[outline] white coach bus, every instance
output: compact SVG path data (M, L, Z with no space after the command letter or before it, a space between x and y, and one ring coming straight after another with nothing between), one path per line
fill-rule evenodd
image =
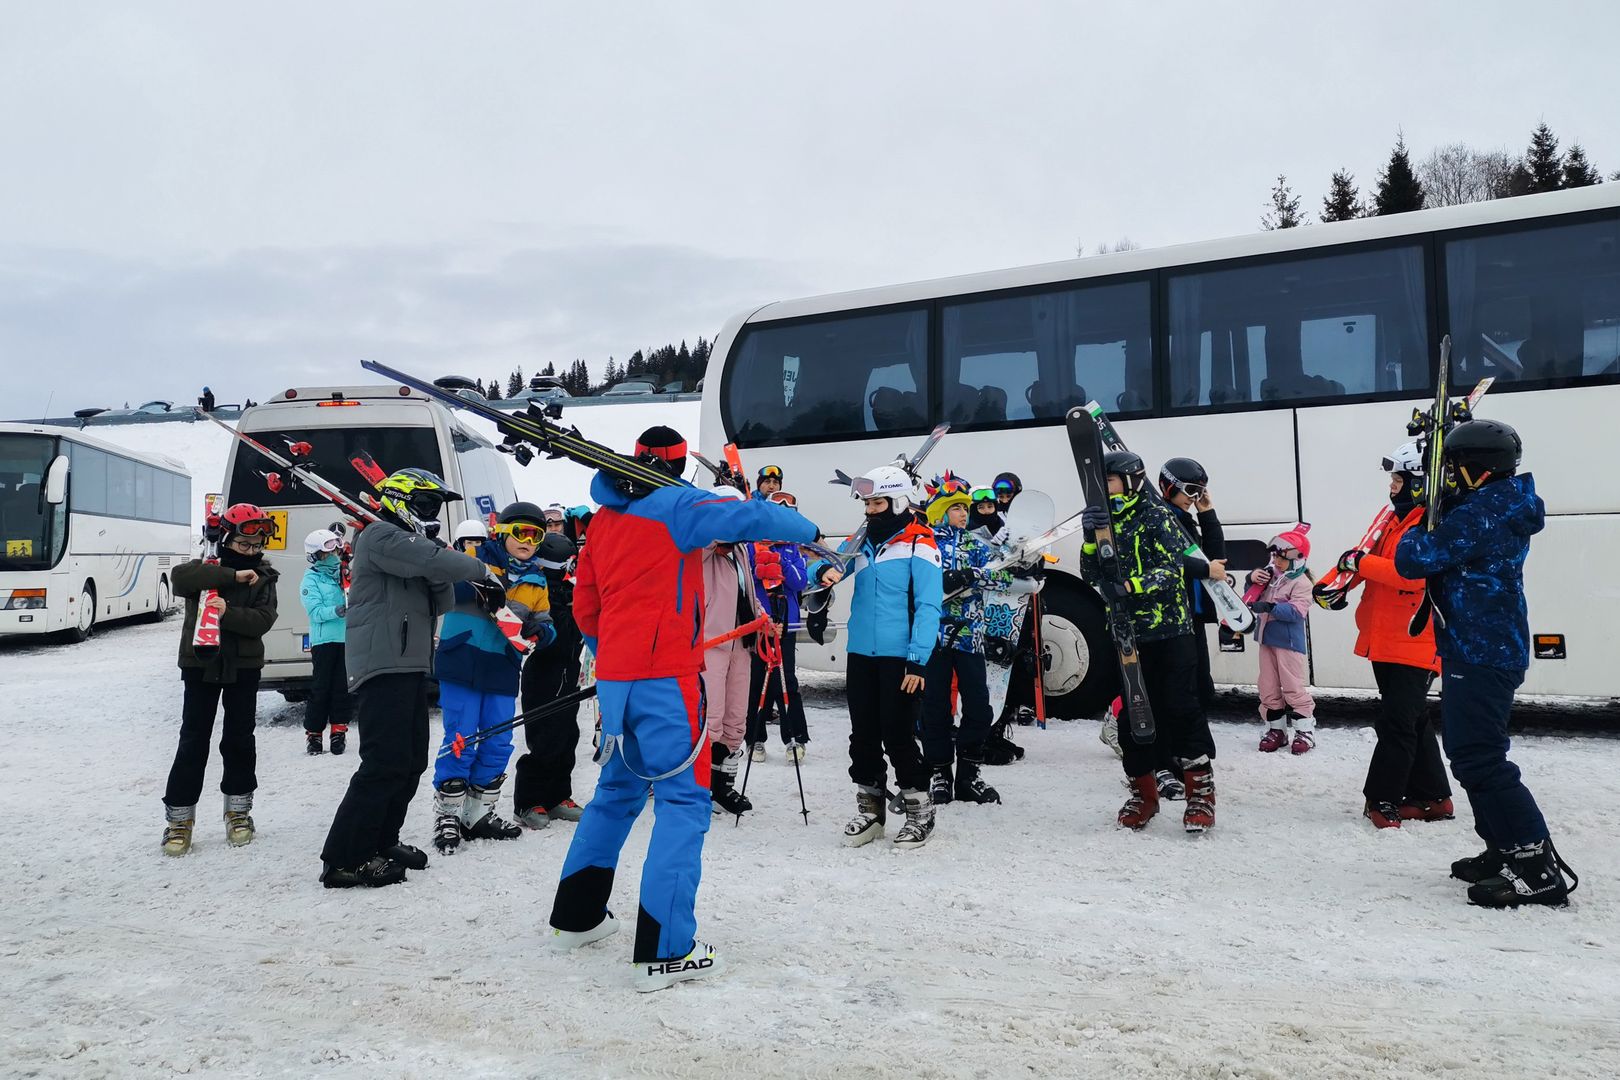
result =
M191 558L191 477L182 464L170 458L123 449L67 428L0 423L0 634L60 634L76 642L89 637L97 623L137 616L162 618L174 608L170 567Z
M312 462L322 476L353 494L369 489L349 460L364 449L387 472L415 466L435 472L465 500L445 506L444 535L448 540L457 524L469 517L485 518L516 499L507 458L496 451L493 444L451 412L419 392L397 386L346 386L290 389L243 413L237 428L285 457L289 442L309 442ZM334 507L293 484L272 493L262 473L274 470L270 462L241 441L234 441L226 471L225 502L250 502L266 509L277 523L277 536L267 545L267 558L280 574L277 591L278 618L265 640L266 662L260 685L297 701L306 693L311 673L308 618L298 594L306 563L302 540L311 532L343 519Z
M1483 377L1497 379L1478 412L1515 425L1550 516L1534 541L1525 576L1535 652L1524 692L1601 697L1620 695L1612 628L1620 586L1606 567L1620 544L1620 429L1620 183L1576 190L1302 228L770 304L729 321L715 342L702 408L701 439L709 454L735 440L749 469L776 463L803 510L831 533L848 533L860 513L845 487L828 485L834 467L856 474L909 451L940 420L953 425L924 470L953 469L981 485L1004 469L1054 496L1062 517L1080 507L1080 492L1061 418L1070 406L1096 398L1119 420L1118 430L1155 476L1166 457L1190 455L1205 464L1237 569L1258 564L1263 542L1298 519L1312 523L1312 567L1320 574L1359 537L1388 494L1380 460L1402 441L1411 409L1431 401L1441 336L1453 338L1451 392L1461 396ZM1061 715L1093 715L1112 697L1117 678L1096 595L1071 577L1056 576L1044 594L1048 703ZM1353 654L1354 611L1311 613L1312 681L1323 687L1371 687L1371 667ZM1216 653L1216 681L1253 683L1256 653ZM800 647L807 666L843 667L837 640L826 648ZM1077 571L1077 538L1059 547L1061 570Z

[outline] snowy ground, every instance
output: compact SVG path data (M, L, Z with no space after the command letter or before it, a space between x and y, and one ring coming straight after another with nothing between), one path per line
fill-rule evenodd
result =
M1139 836L1115 829L1120 770L1087 723L1022 732L1028 760L990 773L1007 805L945 808L930 847L904 856L881 844L851 852L837 844L851 801L835 685L813 690L808 829L799 821L792 773L775 748L748 785L760 812L710 832L699 920L733 965L726 978L641 997L628 990L629 934L568 957L543 944L552 891L572 825L472 849L381 892L321 890L316 853L355 757L306 759L295 711L268 694L260 699L258 842L236 851L223 843L215 759L192 856L160 856L160 797L179 718L173 622L108 628L83 647L0 644L6 752L0 759L0 818L11 824L0 865L0 1073L8 1077L689 1076L1051 1076L1212 1077L1612 1076L1620 1059L1620 773L1615 740L1523 737L1515 754L1556 826L1561 849L1586 879L1569 910L1489 913L1468 907L1446 864L1479 846L1463 821L1376 834L1357 814L1370 731L1329 728L1309 759L1255 754L1253 723L1220 723L1219 829L1195 840L1164 817ZM646 819L628 846L615 904L632 916ZM407 828L425 846L430 816L425 782Z

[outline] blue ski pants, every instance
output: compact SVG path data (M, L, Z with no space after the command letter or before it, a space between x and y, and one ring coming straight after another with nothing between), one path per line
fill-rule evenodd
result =
M457 734L469 740L480 731L509 722L514 717L515 695L483 693L463 684L440 680L440 696L444 733L441 749L452 744ZM511 729L483 740L475 747L464 750L460 757L452 753L436 759L434 781L435 788L452 779L461 779L476 787L485 787L505 772L511 753L513 739Z
M1448 657L1443 660L1442 701L1443 742L1455 779L1467 793L1474 813L1476 833L1492 848L1503 849L1547 839L1550 833L1538 805L1521 779L1520 769L1506 758L1510 747L1508 725L1514 694L1523 679L1523 671L1493 668L1465 663Z

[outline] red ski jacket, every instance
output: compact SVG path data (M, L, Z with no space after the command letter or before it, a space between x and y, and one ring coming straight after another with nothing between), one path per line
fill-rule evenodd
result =
M1423 596L1424 582L1401 577L1395 569L1393 554L1402 538L1412 527L1421 527L1424 509L1418 506L1388 532L1360 562L1358 576L1365 587L1355 615L1359 633L1354 652L1372 661L1393 663L1440 672L1432 619L1418 638L1408 635L1408 625Z

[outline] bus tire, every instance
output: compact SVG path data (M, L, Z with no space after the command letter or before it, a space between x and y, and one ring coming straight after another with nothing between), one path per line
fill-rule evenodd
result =
M148 617L149 622L156 623L164 621L174 610L173 593L172 588L166 575L161 575L157 584L156 600L154 609Z
M1051 573L1041 594L1042 667L1047 715L1067 719L1088 719L1098 717L1118 693L1119 677L1102 602L1091 588L1066 573Z
M93 636L96 619L96 592L93 580L87 580L82 586L76 625L64 631L64 638L71 643L81 643Z

